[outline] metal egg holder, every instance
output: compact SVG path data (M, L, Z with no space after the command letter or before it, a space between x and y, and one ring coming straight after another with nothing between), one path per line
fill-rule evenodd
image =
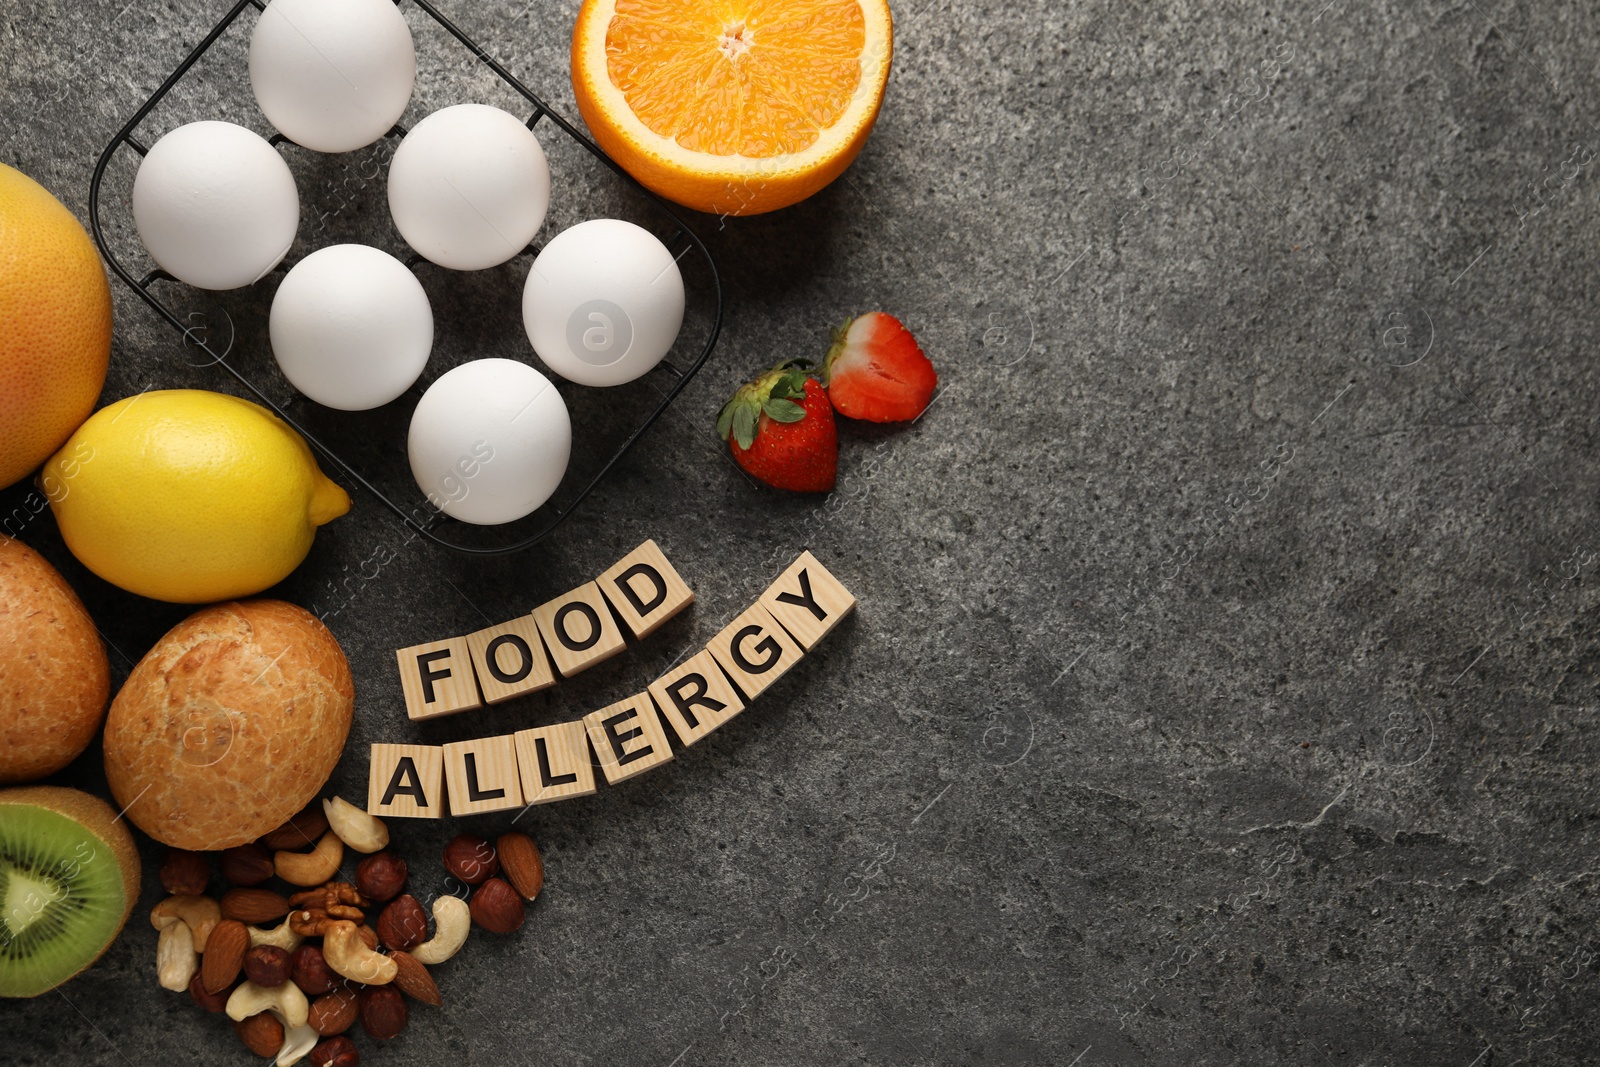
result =
M502 555L525 550L546 538L581 505L650 426L661 417L708 359L719 335L723 311L723 297L717 269L707 248L670 207L625 172L583 133L558 115L427 0L395 0L414 5L433 20L533 108L526 124L531 130L546 120L602 162L660 213L659 226L644 228L672 234L663 242L678 260L691 249L698 252L708 271L714 304L703 344L694 361L682 369L664 358L657 368L673 379L659 402L627 435L618 448L571 498L558 505L550 501L533 513L544 521L532 534L505 544L471 545L445 535L465 525L446 518L433 503L422 498L408 506L380 490L334 449L295 418L228 358L230 350L216 351L209 336L152 291L156 281L176 282L170 274L156 267L138 275L115 255L103 231L100 196L106 171L118 151L125 148L143 157L149 149L135 134L137 128L249 7L265 10L265 0L238 0L112 138L97 161L91 181L89 205L92 233L106 262L156 313L250 393L253 398L291 426L340 473L390 510L417 534L436 545L474 556ZM402 138L406 131L398 125L385 136ZM269 140L274 146L289 140L278 133ZM423 257L412 254L405 262L414 267Z

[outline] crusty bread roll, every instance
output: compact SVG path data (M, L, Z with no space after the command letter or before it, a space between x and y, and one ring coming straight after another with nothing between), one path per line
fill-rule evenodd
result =
M157 840L176 847L200 851L219 850L255 840L286 822L316 796L340 758L352 718L353 686L347 660L330 631L310 613L286 602L265 599L218 604L195 613L168 632L140 661L112 703L105 730L105 764L111 790L131 821Z
M101 724L109 694L109 664L99 634L78 597L57 571L33 549L10 537L0 536L0 784L30 781L60 770L87 747Z

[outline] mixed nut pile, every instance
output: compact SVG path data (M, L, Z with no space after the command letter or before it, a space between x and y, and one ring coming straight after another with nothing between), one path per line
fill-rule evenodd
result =
M432 903L433 935L423 905L406 890L407 861L388 849L389 833L382 821L338 797L311 806L261 840L217 853L221 874L229 886L218 900L205 895L212 877L209 854L170 849L159 875L170 895L151 911L152 924L159 932L156 969L163 988L187 992L205 1011L225 1013L250 1050L285 1067L308 1057L313 1067L356 1067L361 1054L346 1033L357 1023L376 1041L398 1036L408 1022L407 998L437 1007L443 999L428 968L448 961L462 947L473 924L498 935L515 932L543 885L543 861L533 840L523 833L504 833L494 844L473 835L459 835L444 848L443 866L472 892L470 900L442 894ZM352 883L336 880L347 847L363 854ZM302 890L287 896L263 885L274 877ZM372 926L367 923L367 910L381 907Z

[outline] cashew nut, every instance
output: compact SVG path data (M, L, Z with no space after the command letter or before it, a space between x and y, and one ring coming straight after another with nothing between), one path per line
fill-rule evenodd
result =
M387 827L381 820L339 797L333 797L322 800L323 811L331 828L347 847L363 853L374 853L386 847L390 839Z
M324 933L322 951L328 966L337 973L355 982L367 985L381 985L391 983L397 975L398 967L394 960L375 951L364 942L355 923L348 920L340 920L329 923Z
M344 845L337 834L331 831L325 833L310 853L279 851L274 855L274 868L278 877L289 883L300 886L319 886L329 881L337 873L343 858Z
M211 931L221 919L220 907L217 901L205 896L174 895L160 902L151 910L151 924L156 930L161 931L180 921L187 926L192 936L194 950L203 953Z
M198 968L200 955L195 951L193 936L188 926L180 922L174 921L160 931L157 948L157 970L159 985L165 989L179 992L187 990Z
M453 895L444 895L434 901L432 909L435 922L435 933L433 938L413 949L410 954L421 963L433 965L445 962L455 955L466 941L471 925L470 909L466 901Z
M303 937L290 927L290 919L287 915L280 926L267 930L256 927L248 927L251 948L267 944L281 948L288 952L292 952L302 943Z
M267 988L247 980L234 990L226 1002L225 1011L229 1019L237 1022L273 1008L287 1029L305 1025L308 1019L309 1003L304 993L292 982L285 982L277 987Z
M275 1011L281 1022L284 1022L285 1038L284 1043L275 1060L275 1067L290 1067L308 1054L322 1038L307 1022L296 1025L288 1024L281 1013Z

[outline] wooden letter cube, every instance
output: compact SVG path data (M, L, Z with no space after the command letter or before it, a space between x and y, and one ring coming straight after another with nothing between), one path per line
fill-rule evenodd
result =
M529 804L540 804L593 794L597 788L584 721L575 720L544 727L519 731L514 735L524 801Z
M588 715L583 719L591 743L609 783L615 784L674 759L669 743L649 694L641 693Z
M438 819L445 815L443 783L443 750L439 746L372 744L370 754L367 811L376 816Z
M459 637L400 649L396 654L408 715L411 720L423 720L476 708L482 706L467 639Z
M720 632L707 646L710 653L743 692L747 700L753 699L795 665L804 654L796 642L761 604L754 604Z
M808 653L855 606L855 599L815 558L809 551L805 551L760 598L759 602L795 639Z
M694 596L653 540L647 540L600 576L597 583L635 639L644 638L691 604Z
M563 677L569 677L621 651L625 642L597 583L590 582L536 608L532 614L549 651Z
M479 684L486 703L493 704L521 695L538 691L553 685L555 680L535 623L531 615L525 615L504 623L478 631L465 637Z
M514 735L510 734L448 744L443 749L452 816L504 810L523 806Z
M743 710L744 702L717 664L709 649L704 649L651 684L649 691L685 746L691 745L719 727Z

